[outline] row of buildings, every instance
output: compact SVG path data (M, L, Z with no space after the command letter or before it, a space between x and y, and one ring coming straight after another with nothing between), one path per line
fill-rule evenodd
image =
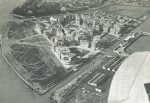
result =
M107 90L107 85L106 85L109 80L111 76L111 74L109 72L112 71L110 72L115 72L119 67L123 61L124 59L125 58L121 57L117 56L119 57L114 57L110 58L106 57L108 58L105 58L105 63L102 63L102 70L103 68L106 72L107 70L107 72L101 73L99 72L94 75L88 82L88 84L95 88L95 91L100 92L105 92L106 88Z
M123 28L124 29L125 26L134 27L138 25L139 23L138 21L128 17L124 17L119 15L107 14L103 12L99 11L95 11L94 13L86 13L74 14L70 14L55 16L49 18L41 21L40 25L38 24L36 24L40 26L38 27L39 31L37 31L43 33L43 34L48 37L52 44L52 47L53 51L60 55L60 59L65 58L64 60L67 59L69 63L71 61L71 57L70 55L71 53L69 48L73 46L77 48L82 48L89 51L95 51L99 49L98 45L97 45L105 35L111 35L117 38L121 36L121 32Z

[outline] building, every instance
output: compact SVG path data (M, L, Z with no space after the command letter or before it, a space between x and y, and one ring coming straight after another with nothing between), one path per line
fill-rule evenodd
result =
M70 63L71 59L70 55L70 51L68 47L64 47L60 48L60 60L61 58L64 62L65 61L66 64Z
M121 35L119 34L123 26L122 24L116 23L117 24L113 24L115 25L113 26L115 30L115 34L114 35L118 37Z
M111 67L108 67L108 70L114 70L112 71L117 70L117 66L118 68L122 62L124 59L125 58L121 57L119 58L114 62L109 66Z
M78 14L76 14L75 17L75 21L76 25L80 25L80 18Z
M36 24L33 30L36 34L42 34L40 25L38 24Z
M55 49L55 53L57 53L57 57L65 64L69 64L71 62L70 49L68 47L64 46L56 46Z
M98 83L99 80L103 78L105 74L97 73L93 78L88 81L88 84L93 86L97 87Z
M114 63L119 60L120 57L112 57L114 58L110 58L102 67L103 69L107 69L110 70L110 66Z
M49 20L51 24L57 23L58 22L58 18L54 17L50 17Z
M94 29L94 30L93 34L96 35L101 35L101 34L103 30L103 29L102 25L97 24Z
M93 39L91 43L91 48L94 50L96 50L97 46L95 45L101 40L101 36L99 35L95 36L94 35Z
M107 74L101 73L97 73L96 75L92 77L93 78L89 80L88 83L89 85L94 86L94 87L97 92L101 92L105 90L106 90L106 88L107 86L105 85L109 85L107 83L110 78L111 77Z
M116 33L116 29L115 29L112 27L111 26L109 34L112 35L114 35L115 37Z
M80 47L85 48L89 48L89 41L87 40L80 40Z
M57 29L56 34L59 38L63 38L64 37L64 33L63 33L61 28L57 28L56 31Z
M110 27L111 27L110 23L108 21L104 23L103 28L103 33L108 33L110 31Z
M114 36L119 37L120 35L121 28L124 26L120 25L122 24L116 23L110 28L110 30L109 34Z
M110 81L110 77L105 78L105 81L103 83L103 84L97 86L97 88L95 88L95 91L100 92L106 92L106 90L108 90L109 85L108 85Z

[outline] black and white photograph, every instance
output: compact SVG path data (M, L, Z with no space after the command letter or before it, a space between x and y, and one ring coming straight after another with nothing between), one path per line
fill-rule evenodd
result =
M150 103L150 0L0 0L0 103Z

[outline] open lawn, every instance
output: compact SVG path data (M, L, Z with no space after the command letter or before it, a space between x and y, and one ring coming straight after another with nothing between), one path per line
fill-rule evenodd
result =
M112 13L121 15L135 18L139 18L144 15L147 14L149 14L150 10L150 7L143 7L131 6L119 5L116 4L107 6L101 8L101 10L108 13Z
M134 52L141 52L146 51L150 51L150 36L143 36L141 37L137 40L131 45L127 48L126 47L126 52L130 54Z
M55 85L65 74L66 73L64 69L63 70L63 65L59 62L55 56L51 51L49 47L49 49L45 47L40 47L28 45L11 43L7 43L2 47L3 55L3 56L6 60L11 66L26 83L30 86L36 91L40 93L42 92L42 93L47 91L47 88L49 88Z
M7 29L8 31L7 35L8 39L18 40L30 37L31 36L33 36L37 35L33 32L32 28L33 28L35 24L33 22L29 21L20 21L22 22L17 23L19 22L9 22L8 25Z

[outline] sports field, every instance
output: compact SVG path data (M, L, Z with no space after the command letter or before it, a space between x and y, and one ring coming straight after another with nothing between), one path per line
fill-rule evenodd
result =
M142 7L134 6L120 5L115 4L113 5L106 6L101 8L101 10L108 13L112 13L121 15L130 17L138 19L139 18L144 15L149 15L150 11L150 7Z
M127 48L126 47L126 52L130 54L134 52L139 52L150 51L150 36L143 36L141 37L137 40L131 45Z

